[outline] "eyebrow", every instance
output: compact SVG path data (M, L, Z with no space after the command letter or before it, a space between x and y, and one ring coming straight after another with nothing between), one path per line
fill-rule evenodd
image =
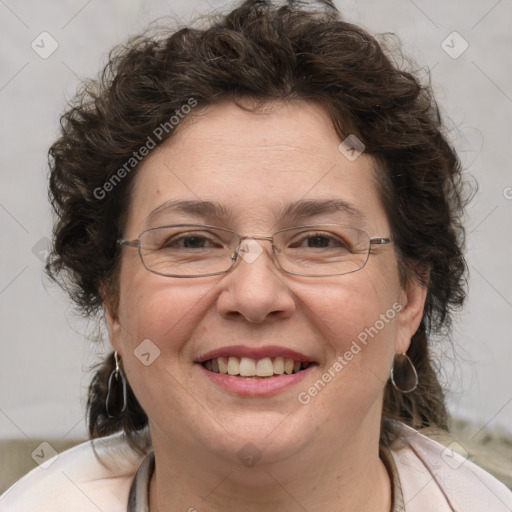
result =
M229 219L231 215L227 208L219 204L208 201L194 200L170 200L163 203L149 213L146 220L148 224L158 216L164 213L171 212L187 213L199 218L214 217L221 219Z
M355 220L364 221L365 217L363 213L354 206L343 200L339 199L329 199L325 200L300 200L285 206L279 213L279 219L287 221L297 220L324 214L333 213L342 213L350 217ZM148 224L161 214L171 212L186 213L198 218L215 218L228 222L233 216L231 212L224 206L218 203L208 201L194 200L170 200L163 203L149 213L146 219Z
M326 200L302 200L289 204L281 213L281 217L285 219L299 219L329 213L343 213L355 220L363 221L365 218L364 214L354 206L341 199L328 199Z

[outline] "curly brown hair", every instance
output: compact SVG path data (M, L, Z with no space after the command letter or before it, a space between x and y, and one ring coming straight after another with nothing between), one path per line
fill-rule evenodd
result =
M93 316L106 304L115 309L118 295L116 274L119 252L116 241L120 234L137 165L120 175L120 171L155 131L193 97L198 110L227 98L238 102L251 98L260 106L271 101L315 101L326 107L341 140L355 133L378 164L380 191L390 223L402 281L416 277L429 287L422 321L408 351L420 377L416 391L403 395L387 384L385 393L381 442L388 442L391 429L388 419L397 419L417 428L428 426L447 427L447 417L443 392L433 367L429 346L433 337L449 327L453 309L461 306L465 298L466 266L463 256L464 232L461 221L464 204L459 160L443 133L442 119L428 84L422 84L416 73L399 68L391 51L360 27L343 21L339 12L326 0L316 9L305 9L297 1L278 7L265 0L248 0L226 15L212 18L206 27L174 30L162 35L141 35L113 51L100 79L87 84L61 119L62 135L50 148L50 198L57 217L54 232L54 247L47 265L48 274L63 285L85 314ZM94 437L124 430L132 441L147 424L147 417L128 385L128 407L124 413L110 419L105 412L106 383L115 361L110 355L95 375L89 390L88 416L90 436ZM158 144L171 137L176 130L168 129ZM111 183L108 194L97 193Z

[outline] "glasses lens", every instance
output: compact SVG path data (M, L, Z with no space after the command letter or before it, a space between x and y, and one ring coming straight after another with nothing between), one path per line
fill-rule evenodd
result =
M142 260L147 269L158 274L170 276L200 276L224 272L231 267L232 261L231 257L237 245L237 236L229 231L224 229L197 225L176 225L149 229L140 235L140 252Z
M369 257L370 243L370 238L367 232L360 229L335 225L321 225L317 226L307 226L289 229L278 232L273 238L277 249L276 253L280 266L284 271L296 274L311 276L341 275L354 272L364 267Z

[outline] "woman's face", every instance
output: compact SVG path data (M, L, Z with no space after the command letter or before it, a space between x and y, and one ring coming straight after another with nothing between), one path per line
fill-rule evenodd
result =
M333 277L303 277L284 273L275 262L269 241L261 241L225 275L195 278L162 277L145 269L135 248L123 248L120 269L120 297L118 310L108 315L111 342L120 353L129 382L149 418L154 445L168 444L181 453L227 461L261 456L271 462L324 445L367 443L378 439L383 392L395 354L405 351L420 321L425 295L423 286L401 287L393 245L374 245L366 266L357 272ZM326 111L313 103L277 104L261 113L250 113L227 101L212 107L198 117L185 120L176 135L145 158L137 173L123 237L130 240L149 228L180 223L204 224L225 227L244 235L270 236L281 229L305 224L343 224L365 229L373 237L390 237L390 228L379 197L372 159L363 153L359 157L339 150L339 141ZM249 358L244 363L251 373L253 359L264 373L270 356L277 374L281 358L311 363L308 369L291 375L248 377L220 374L206 368L206 361L220 357ZM237 363L225 359L233 374Z

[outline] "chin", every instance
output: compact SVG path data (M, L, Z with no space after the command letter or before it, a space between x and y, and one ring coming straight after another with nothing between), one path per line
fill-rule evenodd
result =
M311 423L310 419L303 418L301 422L292 421L288 413L278 413L263 412L259 413L244 414L227 422L223 420L222 425L226 427L226 431L217 423L205 432L203 443L206 449L222 460L231 464L253 468L257 466L263 468L284 461L293 455L297 456L308 443L308 438L313 438L315 429Z

